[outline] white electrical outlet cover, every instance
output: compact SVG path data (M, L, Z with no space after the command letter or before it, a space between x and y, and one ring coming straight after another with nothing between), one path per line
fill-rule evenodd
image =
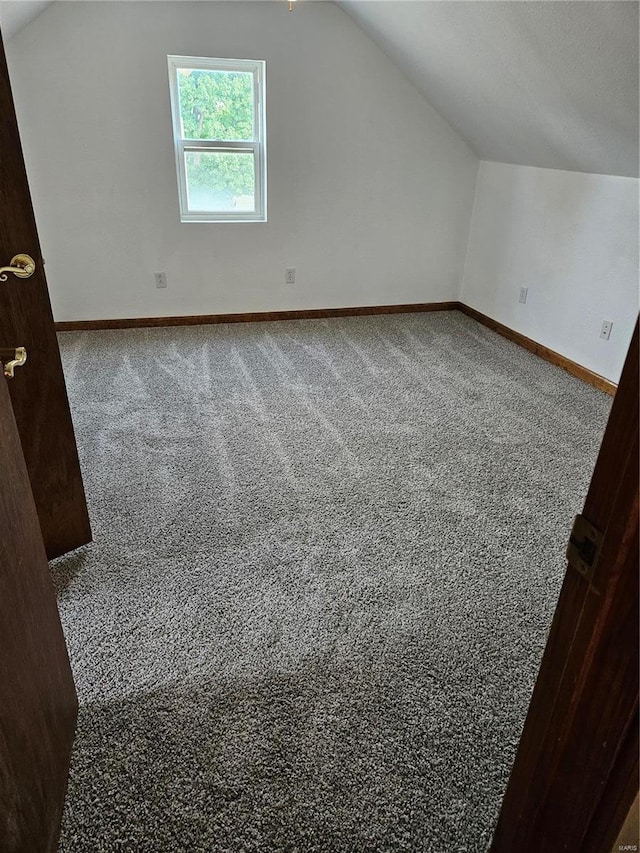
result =
M608 340L610 339L611 331L612 331L613 321L606 321L606 320L602 322L600 336L601 339Z

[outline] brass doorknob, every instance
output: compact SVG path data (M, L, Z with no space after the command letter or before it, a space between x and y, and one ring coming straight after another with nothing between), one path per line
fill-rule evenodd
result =
M25 347L15 347L15 354L13 359L5 363L3 367L4 376L8 378L14 378L14 371L16 367L19 367L24 365L27 359L27 353Z
M24 279L30 277L35 272L36 266L35 261L28 254L18 254L12 258L9 266L0 267L0 281L7 281L7 273L13 273L16 277Z

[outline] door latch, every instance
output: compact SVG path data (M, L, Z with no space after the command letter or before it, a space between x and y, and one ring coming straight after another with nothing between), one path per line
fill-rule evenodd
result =
M27 350L23 347L16 347L14 351L14 358L3 365L3 372L5 377L10 378L14 378L14 371L16 367L21 367L26 363L27 357Z
M604 535L582 515L576 515L567 549L567 558L570 565L574 568L591 584L595 569L600 553Z

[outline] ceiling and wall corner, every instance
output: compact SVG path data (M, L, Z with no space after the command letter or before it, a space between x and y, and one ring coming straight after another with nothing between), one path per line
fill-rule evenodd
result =
M482 160L583 172L637 177L639 161L638 132L638 3L631 0L586 0L503 2L407 2L403 0L340 0L340 5L351 15L420 90L426 99L460 134Z
M591 173L638 177L640 164L639 131L639 3L635 0L518 0L448 0L335 0L416 86L428 103L455 129L481 160ZM50 0L5 0L0 3L0 23L6 41L52 4Z
M582 172L638 177L640 162L639 133L639 3L635 0L518 0L448 0L335 0L415 85L430 105L455 129L481 160ZM52 4L50 0L5 0L0 3L0 23L6 41Z
M9 39L39 15L51 4L52 0L4 0L4 2L0 2L0 27L5 41Z

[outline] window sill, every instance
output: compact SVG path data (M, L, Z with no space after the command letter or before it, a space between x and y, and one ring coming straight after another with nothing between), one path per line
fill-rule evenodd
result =
M227 224L232 223L236 224L241 223L267 223L267 217L243 218L208 218L204 217L200 218L190 217L181 217L179 222L186 224Z

